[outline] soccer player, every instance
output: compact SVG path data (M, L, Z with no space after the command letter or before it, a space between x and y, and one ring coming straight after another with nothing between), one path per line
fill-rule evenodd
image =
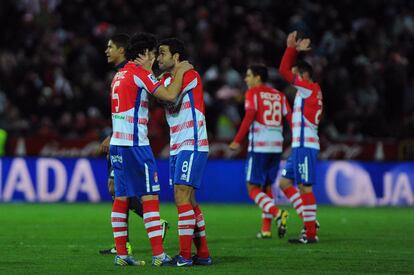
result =
M282 190L286 196L294 206L298 214L303 220L306 233L299 238L289 240L290 243L310 244L318 242L317 232L316 211L317 207L315 197L311 186L315 183L315 170L317 158L319 150L318 125L322 114L322 93L319 84L313 81L312 77L313 71L311 65L303 61L295 63L298 52L310 51L310 39L297 39L297 33L296 31L289 34L287 40L287 47L284 53L279 69L280 73L285 80L294 85L297 89L293 107L292 126L292 150L285 167L282 172L282 177L279 184ZM298 190L293 184L298 184L300 192Z
M174 259L177 266L207 265L211 265L212 261L207 244L205 228L205 223L202 212L195 196L196 190L200 188L202 178L208 155L209 148L208 144L202 81L199 74L193 69L185 73L178 97L173 104L165 107L167 121L170 127L170 185L174 185L174 193L178 214L178 228L180 247L180 252ZM166 87L170 87L172 82L178 77L177 68L180 62L187 59L184 43L176 38L163 39L159 44L157 60L159 67L164 73L161 80ZM192 257L191 250L193 240L198 252Z
M113 64L117 70L117 71L123 68L127 62L125 55L125 49L127 45L129 38L128 34L115 34L109 39L105 53L109 64ZM129 210L133 212L142 218L143 214L142 204L138 197L131 197L128 201L128 206ZM109 160L108 163L108 190L113 197L114 195L114 175L112 166ZM100 146L100 150L104 153L108 153L109 149L109 145L111 136L109 136L103 140ZM162 219L161 218L162 230L162 237L164 240L166 232L168 228L168 222ZM99 251L100 254L116 254L116 248L115 246L108 249L104 249ZM129 234L126 245L127 247L128 255L132 255L132 246L129 241ZM127 220L129 217L129 211L127 214Z
M111 217L113 232L117 253L115 260L115 265L141 265L143 261L138 261L128 255L126 247L128 232L127 214L128 210L128 198L138 196L142 200L144 224L152 247L152 265L157 266L168 265L172 260L164 251L162 240L162 228L160 219L158 194L160 190L154 156L149 145L147 134L148 112L148 94L151 94L162 100L172 101L176 98L182 84L183 74L193 67L187 62L182 62L177 67L176 77L167 89L155 78L151 71L151 66L138 66L132 62L128 62L124 67L117 72L113 79L111 86L111 104L113 133L111 137L109 150L111 163L114 170L114 179L115 199L113 205ZM128 61L136 59L139 55L146 54L155 58L156 40L153 35L145 33L138 33L130 38L125 53Z
M272 219L275 219L278 229L278 237L283 238L286 232L286 224L288 215L287 211L280 209L274 204L272 190L272 185L276 179L279 166L281 153L283 148L283 129L282 118L285 117L290 123L291 119L291 109L287 100L284 94L277 90L265 85L268 77L268 69L263 65L252 65L248 67L245 78L248 89L245 98L245 115L239 130L229 148L236 151L241 149L241 142L249 131L248 155L246 169L246 180L248 193L250 197L262 210L262 230L257 234L257 238L263 239L272 237L271 228Z

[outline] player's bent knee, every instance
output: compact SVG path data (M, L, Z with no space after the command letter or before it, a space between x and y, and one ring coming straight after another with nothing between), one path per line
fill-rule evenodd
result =
M187 204L191 203L191 195L193 191L193 189L191 186L181 185L175 185L174 188L174 194L176 205L180 205Z
M141 197L141 200L144 201L154 200L158 200L158 195L145 195Z
M312 185L309 185L299 184L299 189L301 194L309 193L312 192L313 188L312 190Z
M112 179L108 179L108 190L111 195L114 195L114 180Z
M281 178L279 182L279 187L283 190L293 185L293 184L292 180L285 178Z

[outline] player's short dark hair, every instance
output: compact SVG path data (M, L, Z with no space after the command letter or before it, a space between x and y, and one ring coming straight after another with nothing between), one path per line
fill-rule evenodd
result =
M126 48L128 44L129 39L130 39L129 35L122 33L117 34L113 35L110 39L118 48L122 48L126 49Z
M299 74L302 74L306 72L308 73L310 78L314 77L313 76L313 69L311 65L307 62L302 60L300 61L298 61L295 65L295 67L297 67Z
M268 70L266 66L262 64L253 64L248 66L248 69L250 69L253 75L256 76L260 76L261 80L263 83L267 81L268 79Z
M133 35L129 40L126 49L126 53L125 55L127 60L132 60L136 59L139 55L140 54L144 54L147 49L151 51L156 49L157 41L156 37L153 34L141 32Z
M177 53L179 54L179 61L187 60L187 54L184 42L183 41L176 38L167 38L162 40L158 43L158 47L162 45L164 45L168 46L171 53L173 55Z

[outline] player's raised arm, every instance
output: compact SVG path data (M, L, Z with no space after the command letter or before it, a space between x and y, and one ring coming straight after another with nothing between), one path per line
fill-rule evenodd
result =
M287 81L291 83L294 81L295 75L292 71L292 67L293 67L296 60L297 53L301 51L307 51L311 50L310 45L311 40L307 38L305 39L301 39L297 40L297 32L295 31L288 35L287 40L287 47L282 58L281 63L279 67L279 71L283 78Z

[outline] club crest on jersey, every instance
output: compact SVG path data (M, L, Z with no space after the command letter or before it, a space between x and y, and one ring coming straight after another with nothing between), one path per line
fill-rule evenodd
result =
M158 173L156 172L154 172L154 182L156 182L157 184L158 180Z
M156 84L158 81L156 77L152 74L149 74L147 77L149 78L152 83L152 84Z

